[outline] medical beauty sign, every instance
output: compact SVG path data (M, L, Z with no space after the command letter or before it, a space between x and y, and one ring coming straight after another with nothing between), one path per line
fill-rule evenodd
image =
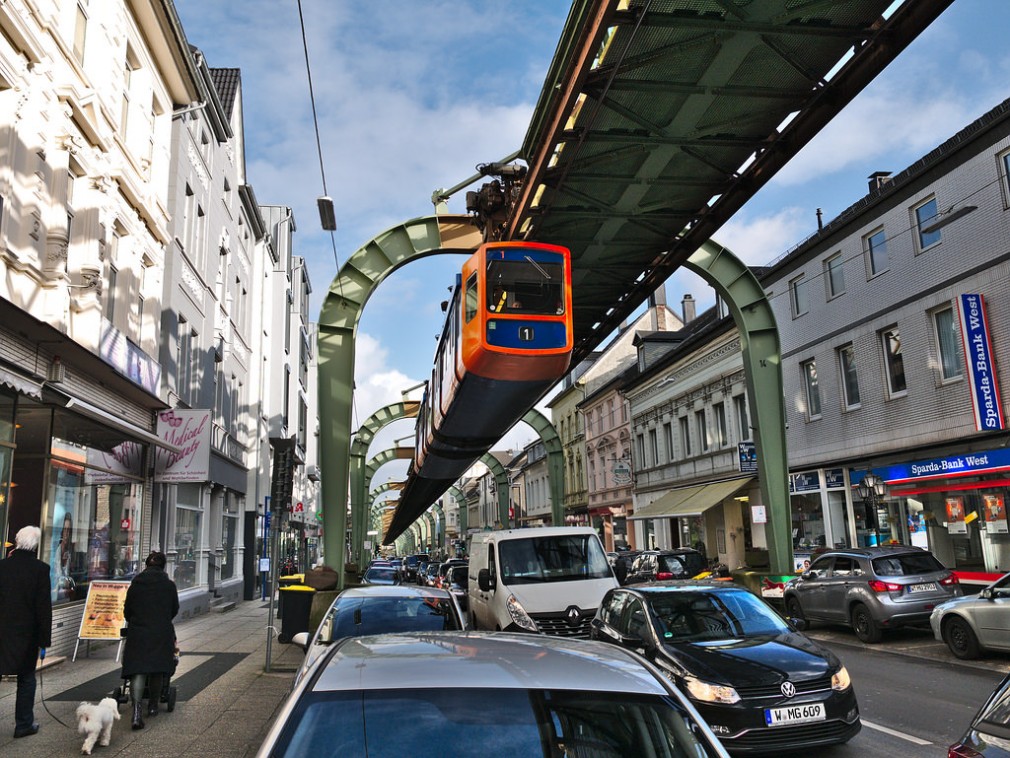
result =
M985 310L984 297L980 294L961 294L958 299L959 316L965 361L967 367L976 426L978 431L995 431L1004 429L1005 425L998 388L996 369Z

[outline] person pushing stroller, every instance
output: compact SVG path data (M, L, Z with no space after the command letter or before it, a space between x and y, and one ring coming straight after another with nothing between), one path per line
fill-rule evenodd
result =
M179 601L176 585L167 575L165 568L167 562L164 553L154 551L146 558L144 570L133 579L127 592L124 608L127 631L123 656L122 677L130 681L130 692L132 707L132 730L144 729L143 698L146 686L148 694L147 717L155 716L159 711L159 702L166 678L174 672L177 663L175 630L172 621L179 611Z

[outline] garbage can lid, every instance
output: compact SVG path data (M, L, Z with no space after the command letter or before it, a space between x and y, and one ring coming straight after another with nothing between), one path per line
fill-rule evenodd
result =
M294 574L286 575L278 577L278 580L292 580L301 583L304 581L304 573Z
M292 586L279 587L279 592L316 592L316 589L305 585L290 585Z

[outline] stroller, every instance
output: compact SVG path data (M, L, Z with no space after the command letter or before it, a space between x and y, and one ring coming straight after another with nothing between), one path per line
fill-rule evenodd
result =
M175 674L180 658L180 652L177 644L174 649L172 669L167 675L163 676L163 686L157 702L166 704L167 712L174 712L177 696L177 688L170 683ZM109 696L115 699L119 705L128 704L131 700L131 677L123 677L123 683L114 690ZM138 702L145 700L150 700L149 686L145 684L145 691L141 693L142 697L137 698Z

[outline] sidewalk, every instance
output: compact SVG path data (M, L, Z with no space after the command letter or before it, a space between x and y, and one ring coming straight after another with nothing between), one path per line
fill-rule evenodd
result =
M304 657L299 647L272 642L271 673L265 673L267 638L268 605L260 599L241 603L226 613L213 612L175 624L182 657L172 682L179 692L174 712L166 713L164 703L158 716L146 719L146 729L131 731L129 705L120 706L121 719L114 725L110 747L95 746L93 756L142 756L146 758L194 758L208 755L235 758L255 755L278 709L288 694L295 669ZM120 665L115 660L118 645L92 646L90 658L82 641L76 662L68 658L41 670L34 715L41 728L37 735L13 740L15 681L5 679L0 685L0 754L34 758L79 754L84 737L77 733L75 711L81 700L96 702L121 684ZM42 707L42 696L52 714L72 728L63 727Z

